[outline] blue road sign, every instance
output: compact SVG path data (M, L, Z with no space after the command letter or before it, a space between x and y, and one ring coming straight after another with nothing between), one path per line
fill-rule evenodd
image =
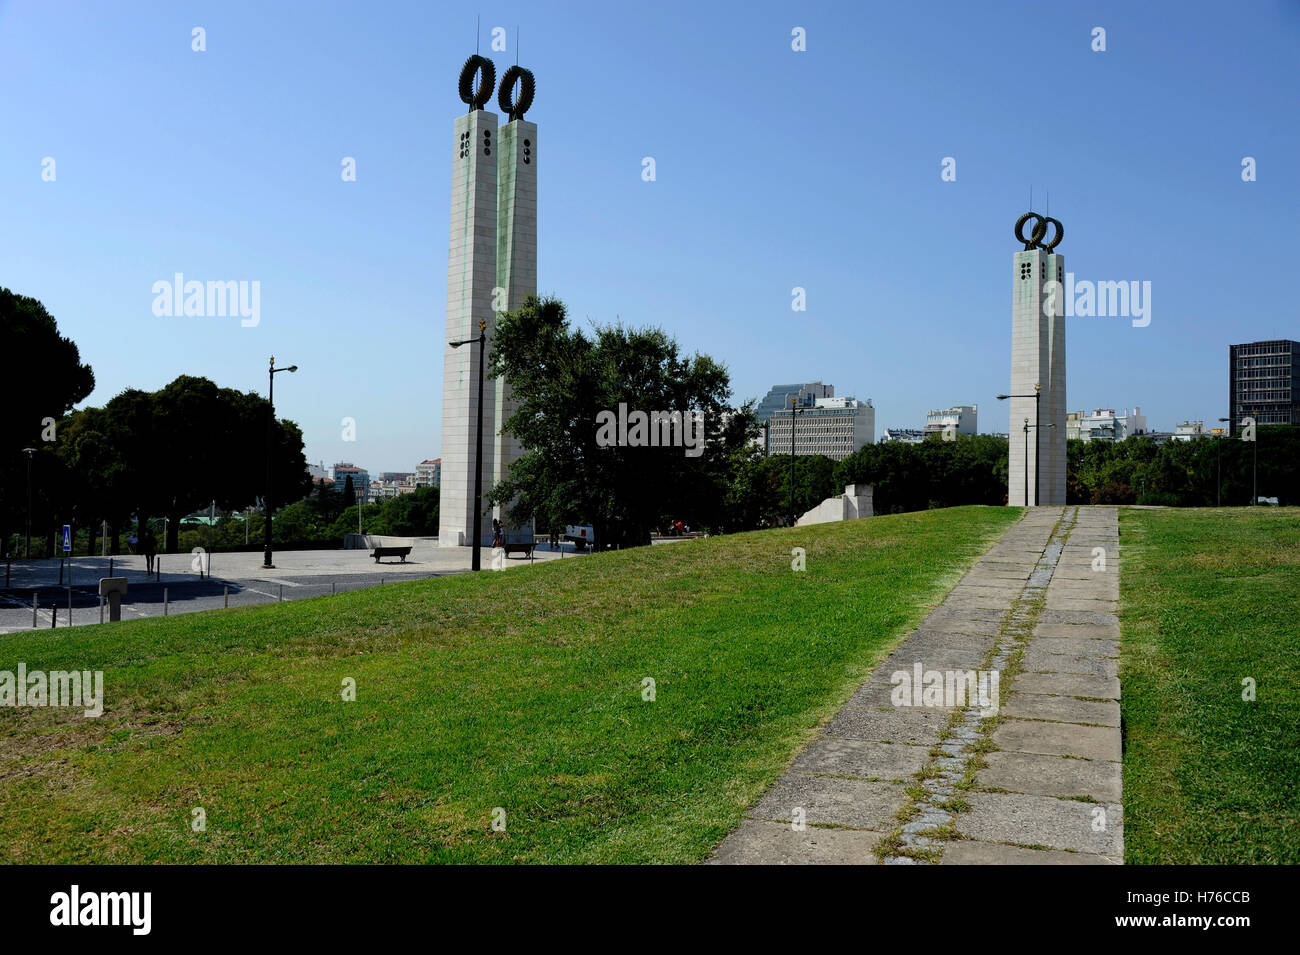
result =
M64 552L70 552L72 548L70 529L70 525L63 525L62 534L63 532L63 537L62 548Z

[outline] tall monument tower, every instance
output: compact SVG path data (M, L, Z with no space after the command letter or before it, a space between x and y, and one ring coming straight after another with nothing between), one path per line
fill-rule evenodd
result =
M477 54L467 59L459 79L460 99L469 106L469 113L456 119L453 131L453 162L445 342L476 339L482 322L486 341L484 360L492 353L496 315L517 308L537 289L537 126L523 118L536 93L533 73L516 65L505 71L497 101L510 120L499 128L497 115L484 110L494 89L495 67L491 61ZM503 428L514 408L505 381L492 379L483 381L483 454L478 461L477 445L480 345L453 347L444 343L444 365L439 546L469 545L474 537L475 467L479 468L483 501L494 484L504 479L521 452L516 439ZM492 544L491 513L483 506L478 546Z
M507 312L519 308L526 297L537 292L537 125L523 119L535 96L535 80L531 72L516 65L506 70L501 83L498 104L509 120L498 132L498 173L496 279L500 297L496 305ZM497 483L508 476L510 467L521 454L517 439L503 427L515 409L506 381L497 380L495 395L493 479ZM495 512L505 522L499 506ZM516 99L514 94L516 83L520 88Z
M1030 212L1020 217L1015 226L1015 236L1025 247L1013 255L1013 291L1008 503L1012 505L1064 505L1066 489L1066 366L1064 300L1064 257L1053 250L1063 237L1063 228L1057 220ZM1022 230L1031 219L1035 225L1028 239ZM1044 242L1049 225L1054 227L1055 235L1049 242Z
M489 349L493 326L493 290L497 281L496 266L498 158L497 153L497 115L483 110L494 88L495 68L489 59L476 55L468 59L460 75L459 91L470 112L455 119L453 134L453 162L444 356L439 547L471 544L474 521L474 468L479 466L484 496L491 486L493 445L490 435L484 435L483 460L476 461L476 427L478 408L480 358L477 344L455 348L446 343L477 337L480 321L485 322ZM495 419L496 389L486 382L482 394L484 430L491 428ZM481 521L487 540L479 543L491 544L491 518Z

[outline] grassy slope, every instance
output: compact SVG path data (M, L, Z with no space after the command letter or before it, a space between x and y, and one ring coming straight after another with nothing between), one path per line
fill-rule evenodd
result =
M1019 509L970 507L799 529L761 532L369 590L298 602L0 638L0 667L104 669L108 709L99 721L48 709L0 709L0 845L13 861L423 862L578 861L693 861L704 857L868 671L946 592L973 558L1018 516ZM193 834L187 824L196 805L207 812L207 832ZM807 548L807 572L791 572L791 547ZM358 702L340 702L343 678L357 680ZM507 809L507 833L491 832L491 811ZM642 702L642 678L657 680L657 701Z
M1266 509L1121 511L1122 710L1126 731L1124 778L1126 860L1131 863L1300 863L1300 589L1300 510ZM1243 702L1243 678L1257 681L1257 701Z

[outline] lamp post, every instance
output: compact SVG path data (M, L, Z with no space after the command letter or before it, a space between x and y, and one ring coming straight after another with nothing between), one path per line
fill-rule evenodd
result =
M476 445L474 487L474 511L471 571L481 571L481 560L480 549L482 520L481 505L482 451L484 353L486 341L486 321L480 318L479 325L480 334L475 338L449 342L452 348L478 343L480 348L479 355L478 395L476 430Z
M1035 486L1034 501L1037 506L1039 494L1038 480L1040 451L1037 431L1040 420L1040 407L1041 383L1035 383L1033 395L1016 395L1006 394L996 396L998 400L1006 400L1010 398L1026 398L1033 397L1035 401L1035 469L1034 482ZM1027 433L1028 429L1027 424L1028 419L1026 419L1025 440L1026 474L1025 481L1025 507L1029 504L1028 470L1027 465L1028 441Z
M1222 440L1222 435L1218 435L1216 439L1216 508L1221 506L1221 445L1217 442ZM1219 418L1219 423L1230 423L1230 418Z
M273 475L273 464L275 421L273 397L274 374L282 371L297 372L297 366L293 365L276 369L273 356L271 355L269 369L267 437L267 453L266 488L264 502L265 519L264 538L264 568L273 568L272 555Z
M32 505L31 474L32 460L36 449L29 447L22 450L27 456L27 498L26 521L26 539L24 559L30 559L31 517Z
M796 415L802 411L797 405L797 396L790 394L791 408L791 456L789 504L791 526L795 526L794 486L795 482L795 431Z
M1050 423L1046 425L1035 424L1030 426L1026 417L1025 425L1026 483L1028 479L1027 456L1028 437L1027 433L1030 428L1035 429L1035 442L1036 450L1035 473L1035 504L1038 504L1038 468L1037 451L1041 443L1038 437L1038 431L1044 428L1050 429L1055 427L1055 423Z
M1253 460L1252 469L1252 496L1251 507L1257 506L1258 501L1257 478L1257 452L1259 428L1259 424L1257 419L1252 418L1253 426L1252 441L1251 439L1252 447Z

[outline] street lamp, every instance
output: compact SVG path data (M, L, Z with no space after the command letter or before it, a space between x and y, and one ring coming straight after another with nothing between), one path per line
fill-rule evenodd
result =
M271 355L269 369L267 440L267 455L266 488L264 503L265 517L264 540L264 568L273 569L272 554L273 477L273 464L275 421L273 397L274 374L282 371L297 372L298 365L276 368L274 364L274 357Z
M796 415L804 410L797 406L797 396L789 395L791 406L791 457L789 501L791 526L795 526L794 486L795 482L795 429Z
M1217 441L1222 441L1222 435L1218 435L1216 442L1216 469L1217 474L1216 481L1216 507L1221 506L1221 445ZM1219 423L1230 423L1231 418L1219 418Z
M36 449L29 447L22 450L27 456L27 502L26 525L26 540L24 558L25 560L30 559L30 541L31 533L30 529L31 521L32 502L31 483L31 469L33 456Z
M1041 383L1035 383L1033 395L1016 395L1006 394L996 396L998 400L1006 400L1010 398L1026 398L1033 397L1035 401L1035 422L1034 426L1036 430L1035 439L1035 470L1034 481L1035 487L1034 502L1038 504L1039 490L1039 464L1040 450L1037 430L1040 422L1040 407ZM1028 506L1029 498L1027 458L1027 433L1028 429L1027 425L1028 419L1025 419L1026 423L1025 436L1025 457L1026 461L1025 492L1025 506Z
M474 514L471 571L481 571L481 560L480 549L482 520L481 505L482 453L484 355L486 340L486 321L480 318L479 325L480 335L475 338L449 342L452 348L476 343L480 346L479 357L478 396L476 430L476 446L474 488Z
M1028 439L1027 432L1031 427L1036 430L1035 439L1036 450L1035 473L1035 484L1038 485L1038 471L1037 450L1040 445L1038 437L1038 430L1044 428L1050 429L1055 427L1054 423L1043 425L1037 424L1030 426L1026 417L1025 422L1025 455L1026 459L1025 468L1026 489L1028 480L1027 453ZM1038 490L1036 485L1035 492L1035 504L1037 504Z

